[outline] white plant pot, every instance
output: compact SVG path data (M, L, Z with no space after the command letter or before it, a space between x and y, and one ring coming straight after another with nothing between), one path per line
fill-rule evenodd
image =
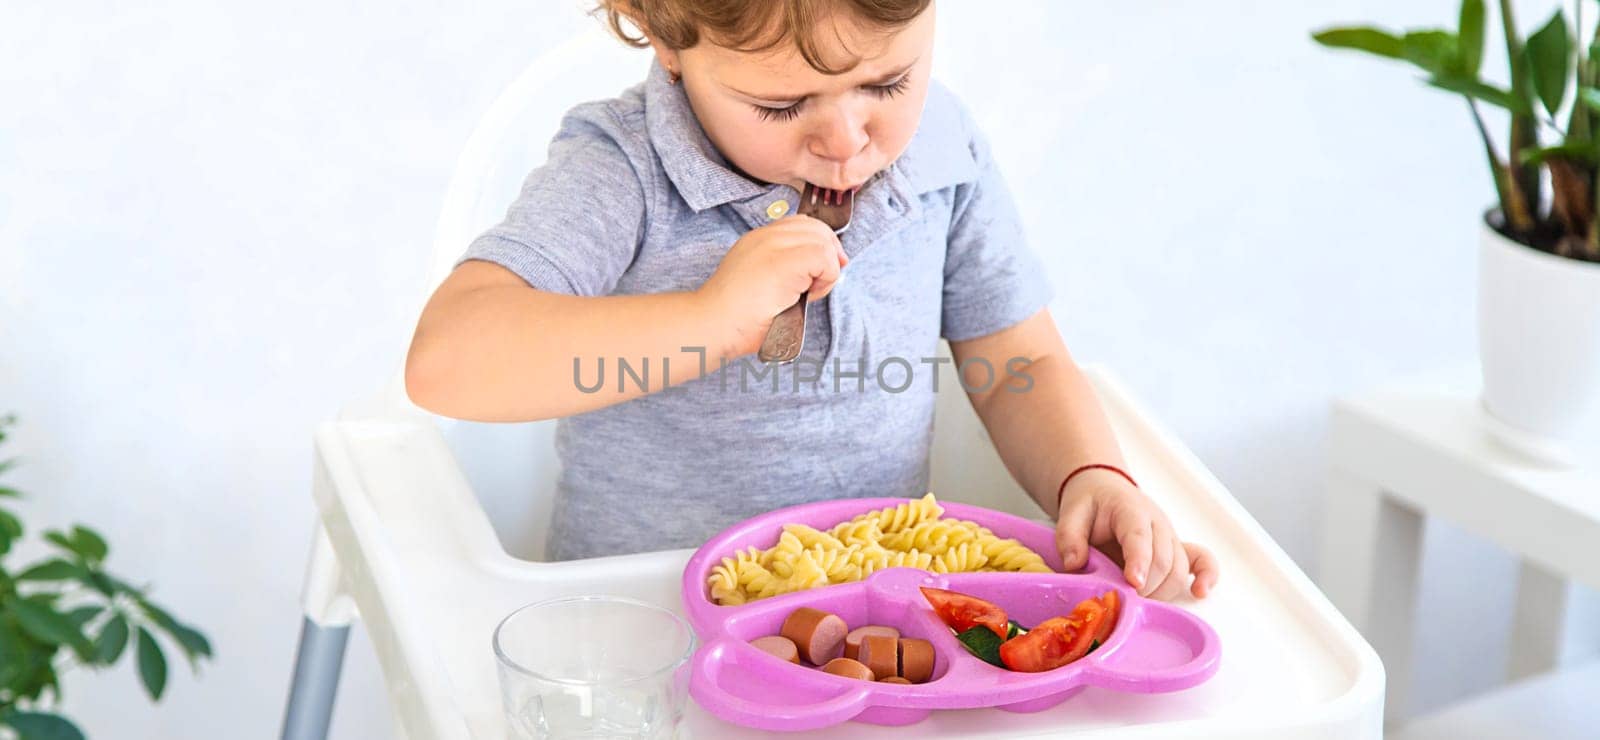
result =
M1556 256L1507 239L1485 223L1481 232L1479 289L1479 336L1486 424L1497 440L1522 453L1548 463L1566 466L1600 467L1600 264Z

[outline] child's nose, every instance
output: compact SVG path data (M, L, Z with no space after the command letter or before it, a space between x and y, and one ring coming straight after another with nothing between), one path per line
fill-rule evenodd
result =
M869 139L864 120L842 111L826 117L821 126L812 136L810 147L811 153L823 159L841 163L848 161L865 147Z

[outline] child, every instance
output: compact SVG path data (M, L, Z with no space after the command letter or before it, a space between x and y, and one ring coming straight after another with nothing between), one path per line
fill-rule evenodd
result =
M987 143L949 91L929 81L935 12L929 0L610 0L600 5L619 36L656 54L645 82L614 99L574 107L503 222L475 240L424 310L407 359L406 386L415 403L441 415L485 421L523 421L559 417L556 443L562 466L547 557L557 560L697 545L734 521L784 506L837 497L921 497L927 484L938 340L948 338L969 396L1014 478L1057 520L1057 544L1069 570L1084 565L1090 545L1111 553L1139 593L1165 599L1207 593L1217 578L1216 562L1202 547L1182 542L1166 516L1133 482L1095 395L1064 346L1047 308L1051 290L1021 234L1019 219ZM759 364L753 358L773 319L807 290L810 298L802 355L790 365ZM853 219L842 235L797 210L804 184L855 192ZM643 32L630 37L624 19Z

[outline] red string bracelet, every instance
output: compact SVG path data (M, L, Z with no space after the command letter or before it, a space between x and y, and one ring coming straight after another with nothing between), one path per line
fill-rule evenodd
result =
M1135 487L1139 487L1136 481L1125 471L1118 467L1107 464L1087 464L1076 468L1065 477L1058 489L1058 511L1067 486L1074 477L1083 472L1095 469L1104 469L1119 474Z

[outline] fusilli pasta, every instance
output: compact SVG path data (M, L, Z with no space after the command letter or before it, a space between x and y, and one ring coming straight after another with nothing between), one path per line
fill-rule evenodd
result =
M1014 539L1002 539L974 522L943 518L944 509L930 492L920 499L860 515L823 531L801 524L785 524L776 544L764 551L753 546L722 559L707 579L711 599L720 605L736 605L781 594L834 584L858 581L878 570L893 567L914 567L938 573L985 571L1052 572L1040 555Z

